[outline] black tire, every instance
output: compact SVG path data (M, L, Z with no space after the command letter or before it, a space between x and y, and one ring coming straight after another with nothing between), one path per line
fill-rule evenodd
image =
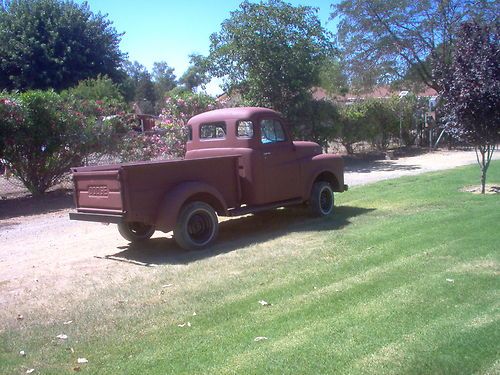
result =
M199 201L189 203L183 207L177 221L174 231L174 238L180 247L187 250L199 250L207 247L214 241L217 236L219 226L217 214L211 205Z
M155 230L154 226L138 222L124 222L119 224L118 225L118 230L122 237L131 242L139 242L147 240L154 234Z
M314 216L320 216L318 217L328 216L332 214L334 210L334 194L331 186L328 182L321 181L315 182L312 188L309 202L311 211Z

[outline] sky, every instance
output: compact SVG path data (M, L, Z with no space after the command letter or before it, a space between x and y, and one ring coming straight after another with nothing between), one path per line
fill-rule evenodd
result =
M230 12L237 9L242 0L146 0L141 1L133 0L87 0L91 10L95 13L108 14L107 18L112 22L117 32L124 33L120 46L122 51L128 53L129 60L137 61L151 70L154 62L165 61L175 69L176 76L180 77L185 71L189 65L189 55L195 53L208 55L210 42L209 38L212 33L220 31L220 24L230 16ZM335 27L334 21L329 21L332 0L287 0L294 5L305 5L319 8L318 16L326 29L333 32ZM207 91L211 94L221 94L217 81L207 86Z

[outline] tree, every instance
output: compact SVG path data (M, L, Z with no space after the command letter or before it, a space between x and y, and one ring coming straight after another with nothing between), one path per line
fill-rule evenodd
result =
M338 59L329 59L325 61L320 69L319 78L319 86L324 89L325 89L328 94L333 95L343 95L347 94L348 90L348 86L347 77L344 71L343 67L341 63Z
M478 162L481 169L481 192L485 194L486 174L497 143L500 142L500 68L499 27L498 23L491 26L483 25L477 22L463 23L457 40L449 71L443 74L444 78L441 83L443 90L442 97L445 128L450 135L475 147Z
M154 84L151 75L143 65L136 61L132 62L126 61L123 65L122 69L125 71L126 77L122 84L122 91L124 92L125 100L128 102L135 101L144 113L153 113L155 104L157 98Z
M162 100L165 96L165 94L177 86L176 77L174 73L174 68L170 67L164 60L160 62L155 62L153 65L152 74L152 78L154 85L157 99Z
M211 73L217 77L223 77L226 81L228 90L235 89L248 101L253 104L273 108L289 116L297 113L300 105L309 99L311 88L319 83L319 71L325 58L330 57L333 52L333 46L329 35L321 25L316 8L305 6L293 6L280 0L270 0L258 3L242 2L238 10L231 12L230 18L224 21L219 32L211 35L211 42L209 58Z
M51 88L61 90L75 85L82 80L96 77L100 74L110 76L114 81L120 78L119 66L125 55L118 49L122 34L118 34L105 15L91 13L87 2L80 5L71 1L53 0L13 0L1 2L0 11L0 89L14 90L43 89Z
M190 65L179 81L188 91L193 91L197 88L200 87L204 88L205 85L210 82L210 77L208 73L207 58L201 55L197 54L191 54L190 57Z
M459 25L465 20L479 17L489 20L494 20L500 12L500 6L497 0L422 0L418 1L406 0L391 1L381 0L343 0L333 6L332 18L339 18L338 37L351 74L352 83L359 86L370 86L377 83L406 77L408 71L430 87L440 91L440 77L435 74L433 69L437 64L446 65L451 61L451 52Z

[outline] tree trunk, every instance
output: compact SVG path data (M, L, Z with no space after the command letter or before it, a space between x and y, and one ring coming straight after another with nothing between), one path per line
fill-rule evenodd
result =
M488 168L490 164L495 148L495 145L490 144L475 146L476 155L478 163L481 169L481 194L485 194L486 177Z
M342 143L342 144L346 150L349 156L350 155L354 154L353 144L351 143Z

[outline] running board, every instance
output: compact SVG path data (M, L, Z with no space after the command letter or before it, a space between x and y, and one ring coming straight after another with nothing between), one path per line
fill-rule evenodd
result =
M274 203L270 204L254 206L246 206L234 209L228 210L228 216L232 217L235 216L240 216L248 214L260 212L287 206L298 205L304 202L301 198L296 198L298 199L293 199Z

